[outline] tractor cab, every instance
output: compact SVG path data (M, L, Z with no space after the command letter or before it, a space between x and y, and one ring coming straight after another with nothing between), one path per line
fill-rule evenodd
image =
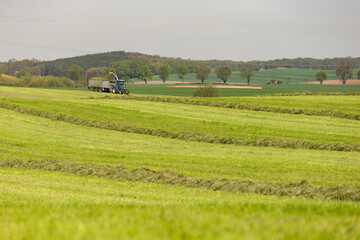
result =
M129 94L130 92L126 87L126 81L124 80L117 80L116 83L115 87L118 93L123 94Z

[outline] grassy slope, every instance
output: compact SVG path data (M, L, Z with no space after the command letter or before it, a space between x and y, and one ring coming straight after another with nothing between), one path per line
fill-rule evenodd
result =
M206 190L182 188L143 183L121 182L97 178L72 176L68 174L26 170L0 169L0 189L2 196L0 200L0 238L5 239L110 239L114 238L131 239L227 239L241 238L246 239L273 238L295 239L355 239L360 237L360 209L358 203L338 202L334 201L330 202L280 197L266 197L257 195L217 192Z
M190 142L136 134L132 134L73 125L49 120L0 109L1 116L0 125L1 134L0 149L0 159L19 159L23 160L62 159L78 162L89 162L114 165L122 164L132 168L147 167L151 169L169 169L182 174L201 177L222 178L236 178L255 181L286 182L300 181L307 178L313 184L330 186L345 185L355 185L360 187L360 165L358 161L360 153L356 152L338 152L250 147L235 146Z
M272 239L356 239L360 237L360 203L313 200L298 198L275 197L165 186L147 183L122 182L90 177L81 177L62 173L0 168L0 238L7 239L70 239L138 238L167 239L231 239L238 238L257 239L261 238ZM272 182L290 182L305 179L316 185L333 186L347 185L360 187L358 152L344 152L248 147L191 142L84 127L0 109L0 159L19 159L23 160L62 159L78 162L89 162L114 165L122 164L131 168L146 167L153 169L169 169L185 175L216 178L233 178ZM226 130L226 121L244 124L240 120L252 119L247 123L267 121L287 120L289 133L292 127L306 123L304 131L295 131L297 137L304 137L308 127L321 128L313 139L326 140L332 136L337 140L352 139L357 143L359 125L357 121L305 116L285 117L292 115L278 114L268 115L260 112L238 111L205 107L134 101L81 99L90 96L102 96L102 94L81 91L10 88L5 88L11 97L21 97L26 95L27 100L13 100L23 105L59 113L65 112L83 117L111 121L154 125L164 116L178 129L182 127L176 119L186 119L196 127L202 127L208 121L217 123L205 125L201 130L215 133L217 128L224 128L230 135L230 129ZM271 136L278 136L277 130L271 128ZM60 100L35 100L39 98L56 98ZM4 98L3 90L0 86L0 98ZM351 112L355 106L345 106ZM317 104L319 109L328 107ZM257 132L255 125L250 127ZM296 122L299 117L304 121Z
M352 120L327 117L284 114L238 110L199 106L165 103L143 101L95 99L69 100L28 100L14 99L9 101L23 106L45 111L69 115L91 120L106 121L121 124L154 128L180 132L186 132L203 133L214 136L235 137L247 139L256 139L269 137L276 138L305 139L309 141L324 142L342 142L359 143L360 128L358 121Z

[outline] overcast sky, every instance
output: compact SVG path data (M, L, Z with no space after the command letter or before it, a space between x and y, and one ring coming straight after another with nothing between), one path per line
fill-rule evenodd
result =
M312 57L317 58L350 56L360 57L360 0L215 0L60 0L0 0L0 61L6 61L12 58L20 59L29 58L48 60L94 53L123 50L163 56L202 59L263 60L282 58Z

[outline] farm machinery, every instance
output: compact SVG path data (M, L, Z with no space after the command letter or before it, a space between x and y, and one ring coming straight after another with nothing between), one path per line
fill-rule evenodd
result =
M109 80L105 81L101 80L89 80L88 86L88 90L89 89L95 92L110 92L116 94L129 94L130 92L126 87L126 81L118 79L117 75L111 72L108 74L112 74L115 76L115 80Z
M270 84L282 84L282 81L276 81L272 79L270 82L272 83Z

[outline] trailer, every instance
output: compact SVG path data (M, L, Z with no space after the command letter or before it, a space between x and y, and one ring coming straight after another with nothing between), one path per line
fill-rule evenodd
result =
M113 74L116 78L116 80L106 80L104 81L100 80L96 80L90 79L88 85L88 89L93 91L96 92L110 92L116 94L129 94L130 92L126 87L126 81L122 80L119 80L115 74L111 72L111 73L108 74Z

